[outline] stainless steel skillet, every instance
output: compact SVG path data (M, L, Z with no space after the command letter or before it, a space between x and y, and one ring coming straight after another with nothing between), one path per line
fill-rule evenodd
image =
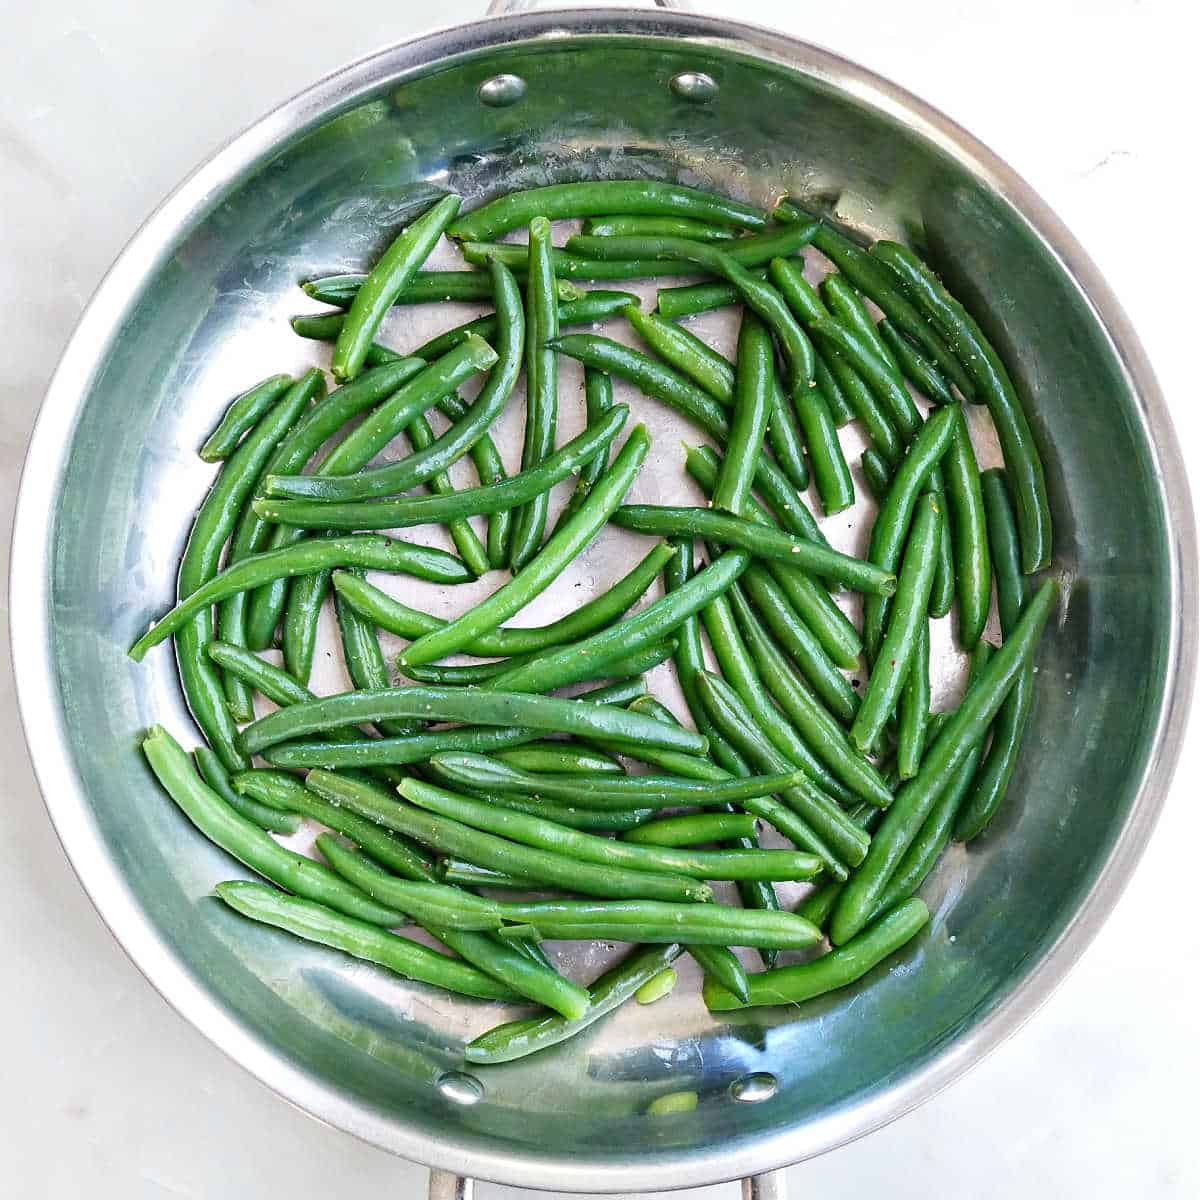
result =
M21 705L41 783L65 847L100 911L147 976L195 1024L274 1089L319 1117L409 1158L492 1180L583 1191L679 1187L748 1175L818 1153L872 1129L932 1094L1009 1033L1045 997L1095 931L1136 861L1163 794L1181 731L1194 661L1195 567L1190 506L1176 446L1150 371L1119 309L1078 247L1018 178L938 113L868 73L791 39L719 20L668 13L575 10L484 21L389 49L320 82L239 137L181 186L130 245L90 305L51 387L29 454L14 539L12 620ZM247 379L312 359L287 329L298 277L366 256L399 188L419 178L451 184L473 200L518 182L642 174L674 177L766 202L787 190L829 207L866 234L919 234L1013 362L1046 454L1068 602L1044 652L1038 710L1010 807L982 849L952 855L928 887L935 923L906 965L799 1015L773 1011L717 1024L685 985L667 1005L621 1013L586 1040L506 1071L459 1077L456 1046L495 1017L232 920L206 894L231 868L163 803L134 754L136 732L154 719L187 728L169 658L138 669L123 654L148 614L165 606L179 544L208 476L191 454L220 400ZM655 1096L682 1089L700 1094L695 1112L651 1120L643 1111ZM399 346L421 339L401 318L394 331Z

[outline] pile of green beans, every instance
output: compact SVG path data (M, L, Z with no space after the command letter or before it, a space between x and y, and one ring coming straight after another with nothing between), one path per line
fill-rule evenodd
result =
M262 881L214 880L217 897L243 917L352 955L412 981L486 1001L531 1001L541 1011L483 1032L464 1048L468 1063L510 1062L575 1036L631 998L647 1004L674 993L682 951L698 964L709 1009L791 1005L856 983L922 933L931 908L919 897L949 840L981 837L1010 789L1033 705L1037 647L1058 598L1054 581L1029 581L1053 559L1046 476L1017 385L974 317L910 248L890 241L866 247L786 200L770 214L734 199L660 180L561 183L505 194L464 213L458 194L424 194L370 270L305 282L305 295L332 308L293 320L297 335L332 344L330 394L322 370L270 375L233 399L198 451L218 471L185 543L173 606L129 648L134 661L173 638L182 689L206 743L190 754L159 725L141 743L149 767L187 821ZM544 625L511 624L612 526L650 541L624 576ZM642 396L670 407L714 444L684 447L680 466L710 503L642 502L651 433L629 415ZM839 430L857 420L868 442L861 469L878 507L855 555L832 546L804 495L811 481L827 518L856 502ZM392 307L460 301L490 309L403 353L378 340ZM586 989L558 971L540 939L629 941L629 956ZM953 634L972 662L965 695L953 713L935 712L932 624L954 610ZM349 690L321 696L308 688L320 608L331 589ZM681 322L692 313L742 306L734 362ZM583 431L558 445L562 357L583 364ZM508 476L491 433L525 375L520 469ZM659 290L656 311L630 292L582 289L578 281L690 275L703 282ZM368 570L437 584L453 612L444 618L400 599ZM970 427L991 419L1005 463L981 472ZM666 671L677 677L689 725L650 691ZM444 236L460 249L465 270L426 269ZM308 856L287 847L305 820L325 827ZM836 266L814 287L803 254L811 243ZM454 584L492 583L478 603L453 606ZM644 350L588 327L602 320L636 334ZM582 232L555 246L553 220L583 220ZM394 932L417 925L456 958ZM712 881L734 882L741 906L716 901ZM775 966L780 951L823 949L799 965ZM431 547L422 534L442 528L457 553ZM766 969L753 972L732 948L754 948ZM378 633L401 639L393 671ZM791 845L763 849L763 824ZM552 490L571 492L554 520ZM478 374L472 401L455 390ZM284 666L261 654L278 643ZM775 885L806 889L795 902Z

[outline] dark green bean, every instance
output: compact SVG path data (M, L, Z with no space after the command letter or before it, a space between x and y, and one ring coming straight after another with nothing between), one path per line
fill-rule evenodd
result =
M890 464L898 462L903 453L902 443L887 413L848 359L837 346L824 339L818 333L816 344L834 379L842 390L855 417L861 422L874 449Z
M289 707L260 718L242 731L241 740L246 753L254 753L277 742L337 726L384 719L410 717L439 722L469 721L482 725L525 726L560 733L594 736L635 744L643 741L666 748L702 753L708 748L703 738L690 731L671 728L649 718L602 704L581 704L577 700L505 692L414 686L402 688L342 693Z
M323 496L305 499L267 499L255 501L255 509L268 520L309 528L364 529L388 529L428 524L469 515L509 510L524 499L545 493L599 451L603 451L615 438L628 418L628 406L618 405L602 416L599 421L534 466L499 483L466 489L449 496L401 496L394 499L352 499L342 501ZM386 466L353 478L360 479L389 470Z
M927 484L934 469L945 454L962 419L958 406L947 406L933 413L909 448L895 475L872 529L868 558L883 568L894 570L899 563L901 551L908 534L918 497ZM864 634L868 655L873 659L882 638L887 609L880 600L868 596L864 604Z
M271 805L258 803L255 799L240 795L233 787L228 775L215 752L207 747L198 747L192 752L196 767L204 781L236 812L262 829L286 835L296 834L300 824L299 817L292 813L284 812Z
M598 424L613 408L615 403L611 379L606 373L584 368L585 408L588 427ZM609 465L609 449L605 446L579 467L576 483L571 496L559 516L556 527L569 519L582 503L596 481Z
M930 636L928 622L920 621L917 625L912 658L898 701L897 724L898 749L897 754L897 771L901 780L912 778L917 772L924 749L930 712L931 693L930 676Z
M820 291L827 307L837 322L863 340L875 354L889 369L898 382L904 380L900 364L873 321L859 295L843 274L831 273L822 280Z
M636 843L672 847L688 847L707 844L733 838L748 838L756 833L756 820L752 814L732 812L718 812L669 816L648 822L624 834L623 840Z
M715 506L735 514L741 512L753 481L772 404L774 368L774 352L771 336L765 325L752 313L746 313L743 318L738 340L736 377L731 432L714 490L712 501Z
M614 512L612 522L623 528L659 536L690 536L704 538L743 549L756 556L778 560L825 577L835 579L849 587L869 594L888 596L895 592L896 580L894 574L875 565L751 520L702 508L649 505L623 505Z
M827 402L815 385L810 388L800 387L793 392L793 402L807 444L812 473L826 515L832 515L852 506L855 498L852 478L838 440L836 428Z
M473 728L469 727L393 738L357 738L344 740L331 738L290 740L270 747L263 752L266 760L277 766L289 769L322 769L369 768L385 766L401 766L425 761L431 754L447 751L466 750L483 753L537 740L541 731L531 728Z
M383 929L341 915L322 905L291 897L263 885L238 880L217 884L216 892L225 903L247 917L284 930L302 938L343 951L356 958L383 966L401 976L436 986L455 993L487 999L513 1000L519 997L515 990L475 967Z
M854 419L855 413L849 402L841 385L828 366L826 351L817 345L814 369L814 381L818 389L824 397L835 425L840 429Z
M556 277L582 281L621 281L666 276L695 274L695 266L689 262L648 259L613 259L590 257L564 249L552 248L550 252L550 265ZM526 248L524 244L484 241L465 241L459 245L466 262L479 266L485 266L494 261L501 261L520 277L526 275Z
M733 850L711 851L677 850L665 847L632 845L576 831L538 817L512 811L499 811L487 802L410 779L400 785L400 793L410 802L437 815L520 844L563 855L583 863L642 871L683 875L701 879L730 880L742 879L793 880L810 878L822 869L816 855L786 850Z
M591 217L584 221L583 232L595 236L674 236L703 241L726 241L736 236L732 229L686 217L621 215L617 216Z
M456 665L429 664L421 666L410 665L404 668L407 677L421 683L458 686L483 686L502 690L549 691L565 685L552 682L549 687L510 687L507 680L527 668L540 668L546 657L546 651L498 661ZM635 647L627 652L622 647L615 657L593 657L578 665L578 669L573 669L571 682L604 678L620 679L643 674L665 661L674 653L675 643L671 638L664 638Z
M992 743L977 779L955 823L955 838L967 841L977 836L986 828L1006 794L1033 700L1033 668L1029 665L1018 677L997 716L992 732ZM1002 632L1007 639L1018 622L1026 597L1025 581L1022 576L1016 518L1002 471L990 470L982 476L982 489L992 561L995 569L999 615Z
M495 296L494 282L484 271L419 271L393 301L393 305L409 305L439 302L472 302L493 301ZM341 274L308 281L301 285L306 294L317 301L348 309L368 276L360 274ZM565 302L580 298L583 291L567 279L557 284L558 300Z
M448 858L441 858L438 864L438 875L443 881L461 886L526 891L534 891L539 888L536 881L479 867L463 860Z
M526 306L528 329L525 351L526 391L524 438L521 463L523 472L535 468L553 451L557 424L558 400L558 356L550 344L558 335L557 304L554 292L554 275L551 263L550 221L543 217L536 217L530 222L528 240L528 278L526 288ZM548 514L549 496L544 490L522 505L515 513L510 557L513 570L518 571L536 554L541 544Z
M480 755L468 753L442 754L431 757L430 764L443 779L474 792L515 793L567 801L577 806L624 810L630 808L656 808L718 805L772 794L804 781L804 772L797 770L746 778L728 778L721 781L701 781L662 776L598 773L544 774L532 773Z
M824 931L837 901L844 887L844 882L832 880L824 884L819 885L794 909L797 913Z
M840 943L856 934L867 921L905 852L921 829L939 795L991 723L1018 676L1033 659L1042 630L1056 601L1058 584L1048 579L1028 602L1013 633L994 656L927 751L918 774L902 787L873 837L869 854L839 900L830 931L834 941Z
M628 809L617 811L603 809L579 807L547 800L541 797L531 798L508 793L499 793L486 796L488 803L529 815L542 818L570 828L590 833L623 832L637 827L654 816L654 810L649 808Z
M674 552L666 543L659 543L632 570L612 587L553 623L539 627L501 627L468 643L461 650L477 656L507 656L538 651L583 637L595 629L606 626L623 613L647 590ZM370 584L349 573L334 572L333 585L359 612L381 628L400 636L412 639L445 626L445 620L408 607Z
M230 595L251 589L273 579L307 574L336 567L358 567L402 573L440 583L461 583L472 577L462 561L442 551L376 535L364 534L337 538L316 539L248 557L216 575L190 594L147 631L128 652L135 661L141 661L147 651L184 627L197 613Z
M878 242L871 253L894 272L904 289L939 332L948 341L987 404L1000 444L1013 489L1025 573L1032 573L1049 565L1052 541L1051 522L1042 462L1020 399L1000 357L964 306L950 295L934 272L908 249L893 242Z
M701 313L742 303L742 295L735 285L721 281L703 283L662 288L657 291L656 306L663 319L674 320ZM754 274L765 281L767 273L763 270L754 270Z
M322 866L277 844L269 835L235 811L221 796L201 780L183 749L162 726L152 726L142 743L143 752L161 785L190 820L209 839L246 866L296 894L330 905L339 911L371 923L392 926L403 923L403 916L378 904Z
M338 433L351 418L382 401L427 366L424 360L411 357L368 370L352 383L336 390L304 416L279 446L263 474L255 495L262 496L266 479L275 473L298 473L329 438ZM289 581L285 578L273 582L250 597L246 620L246 640L250 649L261 650L270 644L287 598ZM278 526L270 535L268 549L279 549L303 538L303 531ZM254 534L253 544L261 547L261 534ZM255 513L255 520L267 525Z
M525 606L551 583L592 539L609 519L635 478L649 448L649 435L640 424L632 432L611 466L597 482L581 507L525 566L521 574L463 615L438 630L424 635L408 646L401 656L401 664L421 664L431 662L456 652L485 634L493 631L506 619Z
M886 498L892 479L892 471L882 455L872 448L863 451L860 462L864 477L873 498L881 506Z
M595 748L572 743L546 740L499 752L493 756L496 760L514 768L526 771L566 775L597 773L624 775L626 771L617 758Z
M956 422L954 434L943 460L948 517L953 525L953 546L959 621L958 631L960 644L969 652L981 638L991 605L992 573L979 470L965 420Z
M839 781L852 791L857 798L866 800L878 807L885 807L891 803L892 796L879 772L851 746L842 728L796 674L770 639L741 590L735 587L729 594L730 604L745 642L766 689L790 719L805 742Z
M885 317L877 326L880 336L891 352L902 373L927 399L936 404L955 403L954 393L935 364L931 361L903 334Z
M294 381L287 374L277 374L266 379L240 395L231 402L218 425L208 437L199 452L199 457L206 462L216 462L227 458L241 439L275 404Z
M462 197L448 194L405 228L392 243L357 291L335 345L331 367L334 376L340 380L353 379L362 368L370 343L389 308L427 258L438 240L458 212Z
M729 552L684 585L585 639L542 654L497 676L486 685L487 689L544 692L608 672L613 661L658 643L677 629L680 624L724 592L748 564L749 558L741 552Z
M707 979L704 986L704 1000L710 1011L726 1011L743 1007L782 1004L793 1005L854 983L912 939L929 920L929 911L920 899L912 899L886 914L852 939L825 955L807 962L776 969L751 976L749 982L750 999L742 1001L713 981Z
M477 1037L463 1049L467 1063L492 1064L512 1061L533 1054L569 1039L617 1008L632 996L640 987L667 967L681 953L678 944L638 948L626 959L597 979L589 988L590 1006L582 1017L574 1021L555 1015L521 1019L496 1026Z
M232 782L237 792L292 813L311 818L352 840L375 859L406 879L434 882L439 878L432 862L416 845L357 814L325 800L290 775L265 769L254 769L235 776Z
M319 770L310 772L305 784L332 802L338 802L391 830L410 836L441 852L469 859L479 865L569 889L574 892L603 897L703 902L711 898L711 889L702 882L687 876L601 865L513 842L409 804L401 804L383 791L334 773ZM400 786L422 795L441 790L409 780Z
M886 633L880 645L859 710L850 731L850 741L864 753L872 753L895 708L917 651L918 625L928 623L929 598L937 559L937 546L943 517L935 496L923 496L917 506L905 550L896 596Z
M701 968L706 977L712 978L735 995L745 999L749 994L748 975L743 965L734 953L726 947L707 945L688 945L687 951ZM774 948L761 948L760 953L765 958L778 954Z
M498 237L540 216L553 220L578 217L606 216L610 214L685 217L709 223L759 229L766 225L766 217L761 211L731 199L680 185L650 180L607 180L547 185L507 194L459 217L449 229L450 236L460 240Z
M292 386L229 456L199 509L180 562L177 585L178 611L187 607L187 614L154 640L174 634L181 681L186 699L196 721L227 770L242 769L247 765L236 747L236 724L225 700L223 685L205 651L213 636L214 622L211 607L224 597L212 594L223 548L238 524L240 514L264 467L312 397L311 387L299 384Z

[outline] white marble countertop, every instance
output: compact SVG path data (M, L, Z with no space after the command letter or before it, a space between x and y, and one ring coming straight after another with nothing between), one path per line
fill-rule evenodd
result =
M233 132L321 72L432 25L479 16L483 0L447 0L430 10L389 0L209 0L205 3L67 0L42 7L6 0L0 100L0 282L7 300L0 461L6 527L24 444L49 374L85 300L128 235L181 176ZM0 678L6 848L0 864L5 910L0 1015L8 1031L0 1106L0 1156L8 1195L26 1200L303 1197L423 1197L426 1172L315 1123L269 1094L174 1014L127 961L81 893L45 817L16 720L8 665ZM918 4L797 5L794 0L746 0L710 6L826 45L904 84L953 115L1025 175L1083 241L1125 304L1158 370L1186 453L1200 450L1192 289L1200 264L1189 219L1198 188L1193 122L1200 103L1191 8L1171 0L925 0ZM1200 1048L1195 1015L1200 973L1200 926L1178 897L1192 883L1200 810L1191 793L1200 765L1193 741L1147 855L1117 911L1065 985L1026 1027L951 1090L878 1134L790 1172L795 1196L923 1198L942 1185L971 1198L1200 1196L1200 1163L1193 1125ZM481 1185L480 1200L545 1195ZM688 1193L709 1200L733 1200L732 1185Z

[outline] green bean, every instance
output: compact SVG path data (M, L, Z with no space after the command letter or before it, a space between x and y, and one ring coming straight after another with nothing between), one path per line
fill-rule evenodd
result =
M296 705L262 717L241 731L242 745L247 753L254 753L276 742L336 726L408 716L436 722L470 721L481 725L526 726L558 733L597 735L610 740L635 744L642 741L665 748L703 753L707 748L703 738L689 731L667 727L652 719L600 704L582 704L575 700L502 692L416 686L401 688L347 692Z
M580 281L618 281L695 273L695 268L690 262L658 260L652 258L616 260L590 257L564 249L551 248L549 260L555 276ZM464 241L459 246L467 262L477 266L485 266L494 261L502 262L520 277L526 274L526 246L522 244L484 241Z
M930 676L930 637L928 623L921 620L917 625L911 663L898 699L897 722L898 749L897 754L897 771L901 780L912 778L917 772L924 749L930 712L931 693Z
M751 520L702 508L649 505L625 505L615 510L611 520L620 527L659 536L689 536L700 537L743 549L756 556L774 559L838 581L858 591L887 597L895 592L896 582L894 574L875 565Z
M221 420L200 449L198 457L207 462L216 462L227 458L241 439L274 405L294 382L287 374L277 374L262 381L233 400L226 410Z
M703 283L662 288L657 291L656 305L659 315L668 320L676 320L700 313L742 303L742 295L735 285L721 281ZM765 281L766 271L755 269L754 274Z
M912 939L929 920L929 911L920 899L911 899L886 914L856 936L828 954L808 962L776 969L749 977L750 995L748 1001L742 1001L712 981L705 981L704 1002L711 1011L726 1011L743 1007L784 1004L794 1005L854 983Z
M216 753L207 747L198 747L192 752L195 764L204 782L226 802L237 813L262 829L286 835L295 834L299 828L300 820L295 814L280 811L277 807L258 803L255 799L243 796L234 790L229 777Z
M726 554L679 589L671 591L644 608L581 641L568 644L515 667L489 681L487 689L545 692L606 672L614 660L660 642L684 621L726 590L748 564L748 556L737 551Z
M603 420L604 416L614 408L614 397L611 379L606 373L585 368L584 375L586 421L588 426L592 426ZM609 465L609 447L604 447L580 466L575 486L569 499L559 516L556 527L569 519L582 503L596 481Z
M957 405L944 407L933 413L913 442L896 472L872 529L868 558L881 567L894 570L899 563L901 551L910 527L914 508L934 469L946 453L963 417ZM874 658L883 634L886 609L880 600L868 596L864 604L864 637L869 655Z
M420 683L454 686L481 686L503 690L544 692L566 685L553 682L547 687L538 686L531 688L510 686L509 677L516 679L525 668L541 670L547 656L545 651L492 662L458 665L429 664L421 666L408 665L404 670L407 676ZM670 637L639 645L627 653L619 646L613 657L593 657L580 663L577 670L572 670L572 682L602 678L625 678L643 674L665 661L674 653L675 643Z
M810 388L798 387L793 394L793 401L808 449L812 472L825 514L832 515L852 506L855 498L852 478L841 449L831 412L825 399L815 385Z
M434 985L455 993L486 999L512 1000L519 997L515 990L472 966L380 928L342 916L321 905L291 897L260 884L237 881L218 884L215 891L225 903L247 917L384 967L403 977Z
M498 237L529 222L533 217L542 216L550 220L618 214L623 215L687 217L707 223L762 229L767 219L761 211L734 200L689 187L653 180L608 180L547 185L504 195L458 218L448 231L450 236L460 240Z
M796 907L796 912L824 931L837 901L844 887L844 881L832 880L827 883L818 886ZM739 999L746 1000L749 996L743 996Z
M840 428L854 419L855 414L838 379L834 376L828 364L826 351L817 346L814 369L814 381L818 389L824 397L835 425Z
M712 498L713 505L737 515L741 512L754 478L772 402L772 383L774 371L774 351L769 331L757 317L749 313L743 317L737 351L737 371L731 432Z
M666 968L644 984L635 993L635 999L638 1004L645 1005L651 1004L667 996L673 991L678 979L677 974L673 968Z
M1033 700L1033 669L1030 665L1018 677L997 716L992 732L992 743L972 790L955 822L955 837L966 842L977 836L986 828L1006 794ZM1025 581L1021 575L1017 526L1003 471L990 470L982 476L982 489L992 561L995 569L999 615L1002 632L1007 639L1018 622L1026 597Z
M716 805L774 794L803 780L804 772L795 770L743 779L732 777L721 782L680 779L669 776L595 774L537 774L473 753L434 755L429 761L438 774L450 782L477 792L523 794L567 801L579 806L617 809Z
M276 766L289 769L319 769L371 768L385 766L399 766L422 762L434 753L462 750L485 752L506 748L537 739L540 731L526 727L507 728L456 729L399 737L340 739L297 739L271 746L263 752L266 760Z
M361 690L388 688L390 684L387 668L374 630L339 594L335 594L335 612L341 638L345 663L354 688ZM415 721L385 722L380 724L380 731L386 736L404 736L415 733L421 727Z
M799 678L770 639L742 592L735 588L730 591L730 604L743 638L766 689L795 726L805 743L838 780L853 792L856 797L870 802L878 807L887 807L893 798L883 778L872 764L854 750L841 727Z
M304 416L279 446L263 474L255 495L262 496L265 482L274 473L298 473L321 447L353 417L383 400L426 367L425 360L411 357L365 371L359 379L336 390ZM285 578L273 582L251 596L246 617L246 640L250 649L261 650L270 644L287 598L289 581ZM300 530L278 527L271 533L268 548L277 550L305 536ZM260 545L260 535L254 535L254 545Z
M705 976L715 980L732 993L743 998L749 995L748 975L744 967L735 954L726 947L700 944L687 946L687 951L701 968ZM778 952L773 948L759 948L764 958Z
M529 224L526 304L529 326L525 349L526 401L522 470L526 472L541 463L554 449L558 407L558 356L550 344L558 334L557 308L551 259L550 223L545 217L535 217ZM518 571L538 552L545 529L549 502L548 492L540 492L519 508L515 514L510 558L513 570Z
M907 298L891 273L865 250L829 226L820 224L813 234L812 243L836 264L854 286L877 305L899 329L916 340L967 398L974 398L974 385L953 352L935 330L933 326ZM792 206L796 220L812 220L810 215ZM784 219L783 210L777 210L776 219Z
M902 373L927 399L936 404L955 403L954 393L935 364L931 361L903 334L885 317L877 326L878 333L891 352Z
M762 850L686 851L660 847L631 845L569 829L547 820L513 811L498 811L487 802L410 779L400 785L401 795L421 808L479 830L586 863L649 872L672 873L702 879L732 880L739 879L790 880L810 878L821 870L821 864L813 854L785 850Z
M173 608L130 649L129 656L140 662L147 651L184 627L197 613L230 595L251 589L273 579L302 575L335 567L359 567L407 574L439 583L461 583L470 578L470 573L460 560L442 551L376 535L365 534L336 538L317 539L250 556L214 576Z
M507 793L487 795L487 802L520 813L542 818L573 829L591 833L623 832L638 827L655 815L652 808L631 808L617 811L575 806L553 802L539 797L533 798Z
M890 464L895 464L903 456L903 446L889 416L866 383L857 372L847 356L835 345L824 339L818 334L814 340L835 381L842 390L855 417L861 422L874 449Z
M768 571L753 563L739 581L759 618L789 657L830 714L843 722L852 720L859 706L858 694L804 620L800 617L782 589Z
M742 806L768 820L793 840L800 834L800 843L820 857L831 875L844 879L846 872L844 864L854 865L864 857L869 840L863 832L852 824L835 804L809 782L781 792L789 808L803 824L803 828L783 827L776 818L777 808L764 809L758 801L753 809L748 802ZM779 771L787 768L789 761L758 728L748 706L730 685L712 673L702 672L697 676L697 687L704 705L718 729L737 751L761 771Z
M725 241L735 237L734 230L686 217L620 215L618 216L591 217L583 222L583 233L594 236L678 236L703 241Z
M589 989L590 1006L582 1018L572 1021L557 1015L521 1019L496 1026L477 1037L463 1048L466 1062L478 1064L494 1064L512 1061L551 1047L571 1038L623 1004L645 983L666 968L681 952L677 944L639 948L595 981Z
M982 636L991 605L992 573L979 470L965 420L959 420L944 459L945 490L948 503L948 516L953 525L952 539L959 618L959 642L969 652Z
M756 821L752 814L732 812L718 812L671 816L651 821L624 834L623 840L636 843L678 848L703 845L732 838L748 838L756 833Z
M525 771L568 775L598 773L625 775L625 770L617 758L597 749L576 744L557 741L542 741L496 753L494 758L508 766Z
M177 585L178 611L187 607L187 615L155 639L159 641L174 633L181 681L193 717L227 769L236 770L247 765L237 749L235 722L226 702L222 683L206 654L206 647L213 639L213 616L210 608L223 597L211 594L225 543L234 532L241 511L265 465L312 396L309 386L293 385L231 454L199 509L180 562Z
M449 301L466 302L493 301L496 294L493 280L482 271L419 271L393 301L393 305L408 305ZM308 281L301 285L306 294L313 299L345 309L349 307L368 276L360 274L341 274ZM581 289L565 279L557 285L558 300L566 302L580 298Z
M270 527L258 518L250 507L244 507L235 525L225 555L225 567L265 548L271 533ZM246 646L248 639L249 594L240 593L227 599L218 606L216 626L218 635L223 641ZM245 683L232 674L224 673L222 679L227 704L235 722L245 722L253 719L253 698ZM297 404L303 409L307 399L324 397L325 391L324 375L314 368L307 372L294 383L288 394L280 403L290 409ZM278 444L261 471L252 493L257 491L279 450Z
M501 627L470 642L462 648L465 652L480 656L507 656L538 651L583 637L595 629L606 626L628 609L647 590L674 552L667 544L660 542L630 572L610 588L557 621L541 627ZM386 631L411 639L445 626L444 620L408 607L352 574L335 571L333 578L334 587L364 616Z
M307 776L306 785L333 802L340 803L385 827L412 837L443 853L468 859L480 865L590 895L617 898L648 898L675 901L705 901L711 898L711 889L701 881L686 876L601 865L510 841L409 804L402 804L380 790L332 772L314 770ZM442 791L410 779L402 784L404 798ZM516 813L506 813L508 817L527 819Z
M869 854L841 897L832 922L832 939L839 943L853 936L866 922L895 871L897 865L921 829L939 795L991 723L1018 676L1033 659L1042 630L1054 604L1058 588L1056 581L1047 580L1027 603L1012 634L998 650L927 751L917 775L902 787L872 839Z
M967 792L975 778L983 753L987 732L975 739L969 752L943 788L923 825L899 863L876 907L875 914L879 915L912 896L921 885L950 841L953 826ZM982 640L972 654L969 687L989 661L993 647ZM931 736L937 736L949 714L938 713L931 723Z
M629 409L619 404L565 445L531 467L499 483L466 489L449 496L402 496L392 499L336 499L341 495L354 492L389 494L394 490L383 474L391 468L384 467L336 481L327 478L320 494L312 485L294 489L288 484L279 483L286 490L308 491L311 497L298 499L267 499L255 501L255 509L268 520L310 528L367 529L399 528L438 522L451 518L509 510L521 501L546 492L598 452L609 446L624 425ZM309 475L294 478L314 481L320 477ZM350 484L353 479L368 482Z
M266 769L254 769L234 776L232 783L237 792L284 810L316 820L355 842L373 858L406 879L434 882L438 877L432 862L417 846L357 814L325 800L290 775Z
M441 858L438 864L438 876L446 882L463 886L525 891L537 890L537 883L528 879L483 868L463 860L448 858Z
M880 453L872 448L866 448L861 456L860 465L869 490L878 505L882 506L892 482L892 473L891 469Z
M339 911L364 921L391 926L403 922L401 914L377 904L322 866L277 844L269 835L235 811L221 796L201 780L179 743L161 726L152 726L142 743L143 752L160 784L190 820L209 839L246 866L298 895L330 905Z
M424 635L408 646L401 656L401 665L428 663L460 650L486 633L491 632L507 618L524 607L553 581L593 538L608 520L635 478L649 448L649 435L640 424L632 432L611 466L598 481L581 507L549 540L536 556L527 563L521 574L465 614L438 630Z
M628 942L672 943L673 935L692 945L741 945L783 949L806 949L821 940L820 932L806 921L787 911L747 910L712 904L681 904L648 900L602 901L564 899L500 902L507 918L529 923L544 937L566 939L609 938Z
M859 337L887 367L899 383L903 380L900 364L869 314L861 298L843 274L829 273L822 281L820 291L825 303L835 320L845 328Z
M886 633L880 645L859 710L850 731L850 741L865 754L873 751L896 705L917 651L918 626L928 622L929 597L937 561L936 549L943 517L935 496L924 496L918 504L904 554L895 601Z
M1021 402L1000 357L964 306L952 297L935 274L908 249L893 242L881 242L871 249L877 260L892 270L904 289L939 332L949 342L989 408L1012 484L1025 572L1030 573L1048 566L1053 538L1042 462Z
M814 363L812 345L777 290L747 270L747 265L757 265L769 257L777 261L779 253L791 253L804 242L779 236L771 240L765 235L755 240L763 250L779 246L771 255L748 254L745 243L751 239L720 246L673 238L592 238L574 237L568 240L568 249L582 253L591 253L600 258L672 259L693 263L735 285L746 303L770 326L779 340L789 365L793 391L798 383L806 387L812 380Z
M340 380L353 379L362 368L370 343L389 308L427 258L438 240L458 212L462 197L447 195L433 205L429 210L406 227L392 243L357 291L335 345L331 368L334 376Z

